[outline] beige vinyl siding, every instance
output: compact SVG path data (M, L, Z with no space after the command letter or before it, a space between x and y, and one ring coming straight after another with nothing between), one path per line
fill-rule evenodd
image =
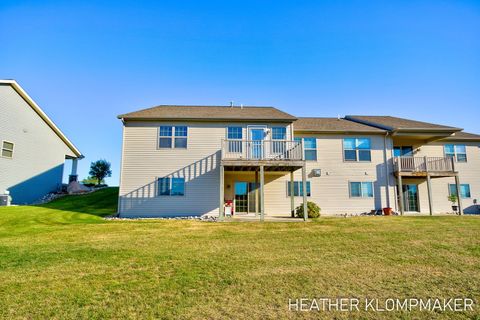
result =
M226 138L227 126L241 126L243 130L243 139L247 138L247 125L261 125L261 123L181 122L165 121L167 122L126 122L124 129L123 153L120 192L119 211L122 216L171 216L213 214L217 214L219 205L219 170L221 147L221 140ZM158 149L158 130L161 125L184 125L188 127L188 136L187 149ZM155 179L167 176L182 177L186 180L185 191L185 196L159 196L155 195L156 187ZM278 125L273 123L265 123L269 127ZM283 122L277 126L286 126Z
M124 128L124 134L119 209L122 216L167 216L217 214L219 202L219 171L221 140L226 138L228 126L241 126L243 130L243 139L248 139L247 130L248 125L260 125L259 123L211 122L166 122L127 122ZM317 161L306 161L307 175L310 182L312 196L307 199L315 202L321 207L323 215L356 214L386 207L388 205L399 212L396 196L396 179L393 174L392 160L394 143L391 138L373 134L311 134L295 133L296 137L317 137ZM290 215L290 199L287 195L287 183L290 179L289 172L265 173L265 211L267 215ZM473 205L473 199L480 199L480 151L478 143L462 143L467 145L468 163L456 163L462 184L469 184L472 197L461 201L467 212L474 212L479 209ZM186 125L188 129L188 149L158 149L158 131L160 125ZM345 162L343 154L343 138L371 138L371 162ZM454 178L432 178L432 192L435 213L451 212L451 205L447 200L448 192L448 183L454 183ZM156 196L156 177L172 176L185 178L185 196ZM234 181L254 182L254 173L225 172L225 199L233 199ZM414 156L444 157L443 142L436 142L425 145L416 145L410 141L404 141L403 145L411 145L415 148L421 147ZM350 198L349 182L373 182L374 198ZM404 184L411 183L419 183L419 204L421 213L428 213L428 196L425 179L403 179ZM386 175L384 161L384 138L387 142L387 155L389 166L389 203L387 199ZM321 177L312 177L312 169L321 169ZM297 170L294 175L296 181L301 181L301 170ZM295 197L295 206L301 205L302 197ZM291 125L287 130L287 139L291 139ZM270 122L267 127L278 126Z
M307 178L311 183L311 196L307 199L316 203L321 207L323 215L352 214L358 214L364 212L369 212L374 209L380 209L386 206L385 168L383 158L383 135L377 135L304 134L297 133L295 137L317 137L317 161L307 161ZM290 199L287 195L287 182L290 178L289 174L285 174L266 187L272 193L265 196L266 213L290 213ZM364 137L371 139L371 162L343 162L343 138ZM349 192L349 182L373 182L374 198L351 198ZM390 197L390 206L394 207L393 184L395 180L390 179L391 188ZM321 169L321 177L312 176L312 169ZM294 175L295 181L301 181L301 170L297 170ZM295 197L295 206L301 205L303 197Z
M424 145L414 145L414 157L421 157L425 156L434 157L444 157L444 144L462 144L466 145L467 158L467 162L456 162L455 167L459 174L460 184L470 184L471 198L465 199L461 199L465 213L480 213L480 207L473 204L474 199L480 200L480 143L476 142L441 142L434 142ZM452 211L451 204L448 200L448 184L455 184L455 177L446 177L444 178L432 178L432 192L434 213L444 213ZM425 179L410 180L419 183L420 209L422 213L429 213L427 185Z
M0 157L0 194L3 194L6 190L10 191L13 203L18 204L30 203L37 200L47 193L56 190L61 186L62 180L65 155L75 156L72 152L58 136L45 122L9 84L0 84L0 143L4 140L14 143L13 158Z

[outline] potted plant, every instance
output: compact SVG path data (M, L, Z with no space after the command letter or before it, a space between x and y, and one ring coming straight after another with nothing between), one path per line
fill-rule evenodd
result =
M383 212L385 216L387 216L392 215L393 209L389 207L385 207L384 209L383 207Z
M448 200L452 203L452 209L456 214L458 210L458 205L456 205L457 201L457 196L454 194L452 194L448 196Z

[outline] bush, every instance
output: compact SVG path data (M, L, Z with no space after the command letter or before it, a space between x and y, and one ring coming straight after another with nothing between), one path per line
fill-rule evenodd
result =
M320 212L321 210L319 206L316 203L308 201L307 203L308 217L309 218L317 218L320 216ZM296 208L296 213L297 217L303 218L304 217L303 204L303 202L301 205Z

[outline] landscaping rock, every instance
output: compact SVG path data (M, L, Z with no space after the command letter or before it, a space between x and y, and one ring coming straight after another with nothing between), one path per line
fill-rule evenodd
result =
M104 219L109 220L121 220L125 221L144 220L193 220L209 222L215 222L219 219L217 218L219 217L211 215L195 216L191 216L169 217L118 217L118 215L114 215L116 216L108 216L104 217Z
M85 193L91 191L91 189L81 184L77 181L71 181L67 187L67 190L68 194Z

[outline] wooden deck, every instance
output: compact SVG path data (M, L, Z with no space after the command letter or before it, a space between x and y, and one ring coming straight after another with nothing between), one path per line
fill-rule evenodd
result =
M224 166L225 171L258 171L260 166L263 166L265 171L269 171L290 172L295 171L302 168L304 164L304 161L284 160L243 160L223 159L221 162L222 166Z

